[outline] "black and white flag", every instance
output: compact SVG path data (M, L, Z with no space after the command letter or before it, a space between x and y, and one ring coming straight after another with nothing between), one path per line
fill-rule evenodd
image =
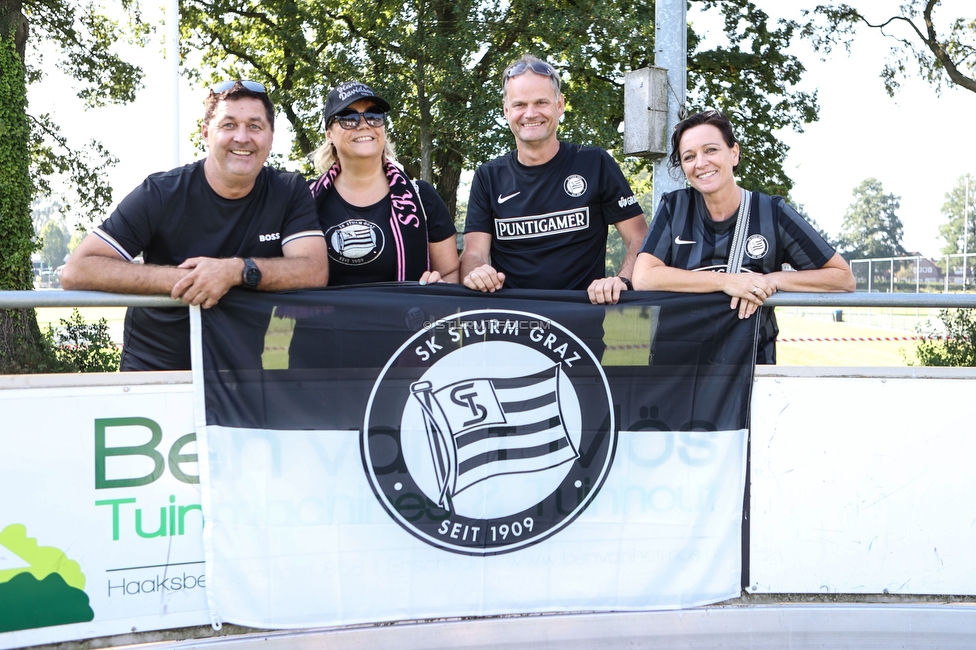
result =
M503 291L486 296L455 286L381 285L278 294L232 291L213 309L195 311L195 360L208 590L212 611L219 620L261 627L299 627L514 613L676 608L716 602L738 595L741 575L741 527L748 417L757 319L739 320L725 296L626 292L620 305L589 305L583 292Z

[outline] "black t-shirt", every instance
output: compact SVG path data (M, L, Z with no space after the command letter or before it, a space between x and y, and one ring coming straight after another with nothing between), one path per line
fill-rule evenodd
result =
M405 266L418 272L404 271L405 280L418 281L423 269L429 269L428 242L439 242L455 236L456 230L446 206L429 182L417 181L423 209L417 205L417 213L426 216L426 236L396 239L391 225L392 203L390 195L370 206L360 207L347 203L334 188L319 195L316 199L320 223L326 235L330 261L329 286L337 286L396 281L398 277L396 246L403 245L404 255L418 261ZM297 318L289 348L289 368L355 367L382 366L400 345L399 341L383 334L400 319L415 319L418 328L425 318L418 310L400 314L385 314L380 321L358 323L355 329L348 328L342 313L327 310Z
M692 188L684 188L663 196L641 251L655 256L668 266L694 271L725 271L737 217L717 222L711 218L700 193ZM800 214L779 197L752 191L750 207L749 226L741 272L765 274L781 270L786 262L795 270L820 269L836 252ZM778 329L772 308L763 308L757 363L775 363L775 345Z
M192 257L202 256L215 258L246 257L264 258L281 257L283 244L305 236L322 236L313 201L303 177L267 167L261 170L250 193L239 199L226 199L215 193L205 179L204 164L203 160L169 171L151 175L122 201L113 213L94 233L130 261L141 252L146 264L174 266ZM188 312L186 308L129 308L125 321L122 370L177 370L190 368Z
M360 207L349 204L334 190L323 194L317 203L319 220L327 241L330 264L329 286L336 286L393 281L397 280L395 242L390 222L392 212L390 195L370 206ZM428 182L418 181L419 190L427 225L427 241L439 242L454 236L457 231L446 206L433 187ZM407 256L427 256L429 251L417 249L404 251ZM419 277L408 277L407 280L419 280Z
M465 232L484 232L492 235L491 262L494 268L506 274L505 286L526 289L585 290L593 280L606 276L605 262L608 225L642 215L642 210L616 162L604 149L561 142L556 157L542 165L527 166L520 163L514 151L479 167L475 174L469 199Z

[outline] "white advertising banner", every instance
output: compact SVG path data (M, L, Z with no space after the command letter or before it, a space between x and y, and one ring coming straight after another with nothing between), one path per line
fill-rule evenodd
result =
M973 380L925 378L758 377L753 395L752 422L750 593L815 593L976 594L976 567L971 558L976 541L976 474L971 467L976 456L976 411Z
M192 413L192 386L180 384L3 389L0 395L0 649L208 623L202 543L202 517Z

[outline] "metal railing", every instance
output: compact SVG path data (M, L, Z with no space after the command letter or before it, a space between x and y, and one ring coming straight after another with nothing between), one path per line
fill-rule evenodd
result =
M902 294L857 292L853 293L815 293L781 292L768 299L765 304L771 307L791 306L812 307L916 307L939 308L976 308L976 294L942 294L908 293ZM118 294L94 291L75 291L52 290L48 291L0 291L0 308L95 307L178 307L184 304L167 296Z

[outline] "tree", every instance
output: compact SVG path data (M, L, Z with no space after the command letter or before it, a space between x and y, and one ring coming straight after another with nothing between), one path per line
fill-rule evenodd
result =
M113 372L118 370L121 359L121 350L111 339L107 321L104 317L93 323L87 323L76 307L68 319L60 319L60 326L56 329L49 325L46 334L53 347L62 372Z
M58 172L68 176L74 200L82 214L100 211L111 201L111 190L101 172L113 159L96 143L89 144L89 153L72 150L48 115L28 114L26 84L40 78L39 70L25 65L28 48L44 40L58 45L62 52L60 66L82 84L79 93L91 107L110 101L130 101L141 79L141 70L120 60L110 49L119 37L118 24L97 13L90 4L81 10L68 0L0 0L0 184L0 290L24 290L32 288L31 253L37 249L30 213L31 200L35 195L50 193L50 176ZM42 371L53 368L49 348L42 339L33 309L0 309L0 373ZM125 9L137 10L135 0L119 0Z
M67 246L69 254L74 252L77 247L88 234L87 230L80 228L76 228L69 239Z
M742 153L737 175L743 187L788 198L794 184L782 168L789 148L774 135L777 130L789 128L802 133L803 125L817 121L819 111L816 95L792 90L800 81L806 69L796 57L787 53L792 39L801 33L801 26L792 20L779 20L776 26L771 25L767 14L748 1L699 0L705 9L721 11L724 19L724 31L729 42L712 50L699 50L700 38L689 28L689 57L688 68L689 112L712 106L721 110L734 122Z
M849 207L844 217L841 233L838 241L841 252L849 259L875 258L900 256L905 254L905 250L901 242L903 234L903 225L896 213L900 206L900 197L893 194L886 194L880 182L873 178L868 178L853 190L854 201Z
M945 195L945 201L940 212L946 217L947 222L939 226L939 235L946 243L942 250L943 255L960 254L964 252L976 253L976 220L973 215L976 211L976 178L968 174L959 178L955 187ZM968 228L965 227L966 204L968 203ZM968 229L968 246L964 246L964 237ZM969 191L969 197L967 203L966 195L967 187Z
M862 25L875 29L894 41L890 58L885 64L881 75L888 93L893 97L900 84L900 80L911 75L914 68L926 80L939 90L946 81L976 93L976 19L959 17L952 20L942 18L940 31L936 10L941 6L941 0L907 0L902 3L891 3L892 10L871 21L864 13L847 4L819 5L811 11L803 11L810 18L804 29L819 50L829 52L837 43L848 47L858 27ZM826 25L819 24L817 19L825 19Z
M41 232L42 243L41 256L42 260L51 268L55 268L63 264L65 256L68 254L68 243L69 235L65 227L56 221L52 220L46 223Z
M379 94L393 101L395 109L389 132L410 175L432 181L454 214L460 173L512 148L512 140L500 110L500 77L505 65L526 51L547 58L562 72L567 103L561 138L618 150L622 139L617 129L623 118L623 73L653 64L654 5L640 0L529 2L525 0L376 0L266 0L258 4L227 0L184 0L181 21L183 54L200 53L200 65L187 66L186 74L202 83L201 69L216 70L216 76L254 79L263 83L295 133L293 158L302 160L322 140L322 100L330 87L349 78L369 82ZM699 0L708 8L722 11L730 44L717 50L697 51L698 39L689 32L690 107L722 104L741 124L743 145L750 154L743 165L744 179L754 188L786 194L791 184L781 169L786 149L771 133L786 126L797 127L816 118L815 96L788 90L802 75L803 65L784 52L797 27L794 22L771 26L768 17L747 0Z

